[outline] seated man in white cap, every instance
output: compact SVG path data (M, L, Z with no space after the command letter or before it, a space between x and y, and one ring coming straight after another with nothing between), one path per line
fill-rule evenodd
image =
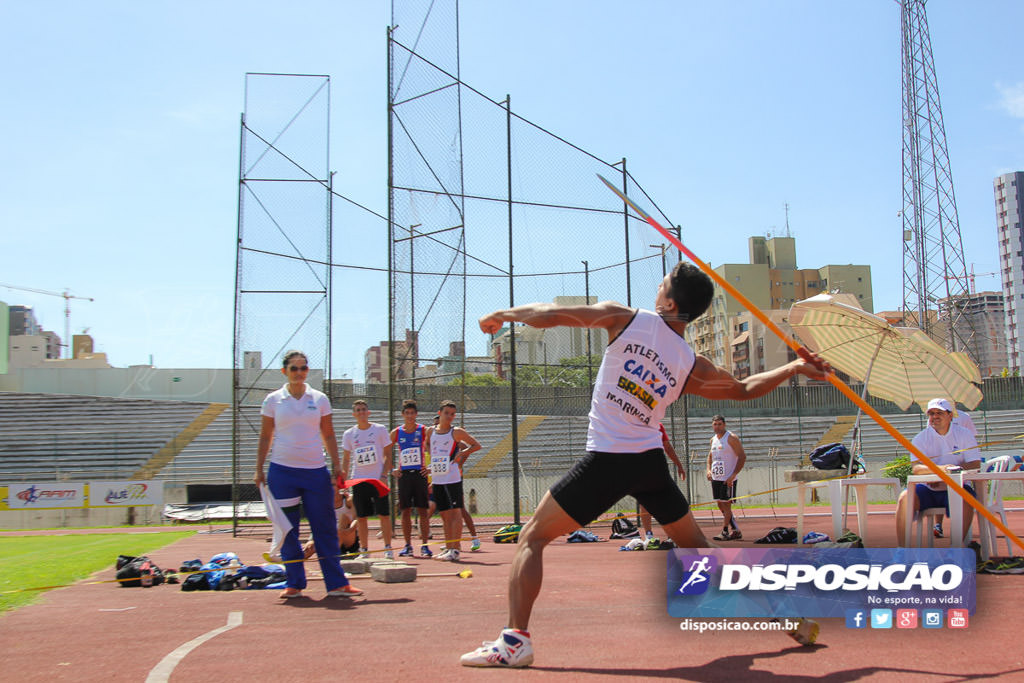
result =
M975 437L963 428L952 424L953 415L952 406L947 399L937 398L931 400L927 406L928 426L912 439L912 444L937 465L948 471L962 469L978 469L980 465L980 455ZM945 483L939 483L916 484L915 506L911 513L916 515L920 509L944 507L949 514L948 493ZM897 506L897 533L899 546L906 546L907 490L901 493ZM912 474L928 474L932 471L919 461L915 454L911 453L910 460L913 465ZM968 529L973 518L973 508L965 506L964 529ZM974 489L965 484L964 488L974 496Z

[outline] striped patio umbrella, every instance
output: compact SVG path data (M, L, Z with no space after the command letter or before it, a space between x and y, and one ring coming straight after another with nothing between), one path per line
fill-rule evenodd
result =
M984 397L977 386L982 381L978 368L964 353L947 352L918 328L894 327L881 318L856 307L839 302L829 294L820 294L794 304L791 308L788 321L797 336L808 348L822 356L835 368L858 380L864 381L867 392L875 397L891 401L904 410L916 402L924 411L928 401L937 397L945 397L974 409Z

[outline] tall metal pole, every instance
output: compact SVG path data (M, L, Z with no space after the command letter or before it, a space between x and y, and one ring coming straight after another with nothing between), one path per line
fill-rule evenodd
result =
M510 357L510 381L511 419L514 510L514 523L521 524L520 495L520 483L518 441L516 345L514 322L509 322ZM513 229L511 129L511 112L510 95L506 94L507 169L508 250L509 307L515 307L514 288Z
M393 157L392 62L392 27L388 26L387 31L387 68L388 76L387 111L387 146L388 203L387 250L388 284L388 374L387 409L390 417L394 403L394 313L395 299L393 251L394 243L394 180Z
M241 364L239 360L241 353L239 341L239 323L241 300L242 277L243 203L243 193L245 181L245 113L240 118L239 176L236 254L236 285L235 289L233 331L232 414L232 536L238 536L238 519L237 512L239 496L237 490L238 485L241 430L240 414ZM65 343L70 345L70 340L66 338Z
M330 79L328 76L326 86L327 113L325 155L325 169L328 173L327 184L326 251L326 290L325 294L326 314L326 340L324 376L324 385L322 389L330 400L333 393L331 369L332 319L332 290L333 260L332 256L333 206L333 180L334 172L330 171L330 108L331 96Z
M592 391L593 386L592 369L592 364L591 360L592 354L592 343L591 330L588 326L586 330L586 357L588 382L588 386ZM590 296L589 283L589 262L583 259L582 263L584 267L585 281L585 301L586 305L590 304L589 300Z
M327 269L326 286L327 308L326 340L325 385L324 392L332 402L334 397L334 390L332 378L332 357L331 353L332 343L332 312L333 300L332 296L333 258L332 250L333 238L333 178L335 172L329 171L328 179L327 234Z
M631 271L630 256L629 233L629 224L628 207L624 202L623 207L624 227L625 249L626 289L627 306L631 306ZM621 159L623 184L622 190L624 194L629 195L627 183L628 181L626 158Z

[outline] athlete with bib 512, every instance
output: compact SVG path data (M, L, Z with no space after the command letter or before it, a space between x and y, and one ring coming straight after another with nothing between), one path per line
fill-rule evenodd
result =
M633 495L656 519L679 548L696 548L710 545L693 518L688 503L669 473L658 427L668 406L684 392L715 400L748 400L760 397L798 373L821 380L831 368L813 353L775 369L739 380L694 352L682 337L687 324L705 312L714 294L712 281L692 264L679 262L658 286L654 312L630 308L616 302L571 306L538 303L497 311L479 319L481 330L492 335L508 323L521 322L539 328L562 326L606 329L609 340L593 389L585 456L547 492L521 533L510 573L508 623L497 639L461 656L465 666L529 666L534 657L527 623L542 584L542 550L555 539L590 523L624 496Z

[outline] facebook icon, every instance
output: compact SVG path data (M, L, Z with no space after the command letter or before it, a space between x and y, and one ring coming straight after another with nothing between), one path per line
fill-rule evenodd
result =
M846 609L846 627L849 628L858 628L856 629L866 628L867 618L867 612L863 609Z

